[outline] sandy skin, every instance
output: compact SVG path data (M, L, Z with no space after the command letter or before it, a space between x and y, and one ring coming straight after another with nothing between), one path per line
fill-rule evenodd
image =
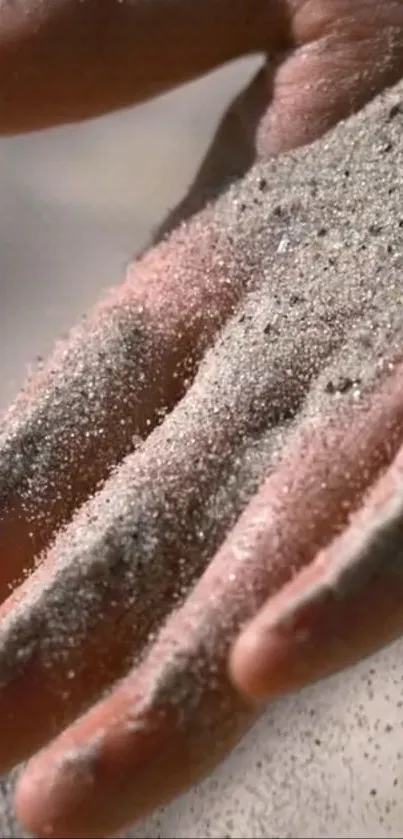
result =
M125 283L61 345L4 418L0 451L3 565L0 635L2 735L0 759L4 771L53 741L28 767L17 791L17 810L24 823L38 835L107 835L181 792L219 762L255 720L261 701L346 665L402 632L402 601L398 554L401 526L400 447L403 437L399 247L401 147L400 88L308 150L260 165L134 265ZM19 77L5 98L4 131L14 131L94 114L142 99L246 51L269 49L274 62L237 100L220 129L190 199L202 202L219 187L217 155L235 123L240 128L238 174L250 163L251 136L263 158L308 142L400 77L403 17L400 3L359 3L352 17L349 3L321 2L213 4L217 33L212 39L206 5L194 18L182 3L172 6L182 30L183 53L154 37L156 5L142 2L108 6L108 27L100 4L49 4L19 20L16 9L4 13L4 67L16 60L36 71ZM104 87L91 50L75 47L74 67L63 44L83 43L89 21L122 57L123 77ZM151 49L140 57L121 32L122 25ZM147 86L157 64L167 76L154 87ZM200 44L196 62L185 48L196 41ZM31 575L7 597L9 584ZM235 38L223 51L225 27ZM139 70L129 83L126 61ZM35 118L23 104L36 100ZM109 695L87 711L107 688ZM52 99L49 78L59 92Z

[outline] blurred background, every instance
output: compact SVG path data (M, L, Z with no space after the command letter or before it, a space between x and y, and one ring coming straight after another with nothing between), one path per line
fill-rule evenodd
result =
M29 363L50 350L53 341L96 301L104 289L123 280L128 260L147 240L150 231L180 199L191 179L226 106L257 68L258 60L250 59L225 68L200 81L136 109L83 125L0 141L0 314L1 384L0 407L4 407L23 382ZM218 772L201 786L133 831L132 837L258 837L384 837L403 836L403 643L399 643L358 667L269 708L255 728ZM0 784L0 836L21 836L5 796L7 782Z
M256 70L260 60L250 58L225 67L219 71L142 106L83 124L0 141L0 347L2 352L0 409L4 407L22 383L30 360L49 351L54 339L73 324L76 318L97 300L103 289L123 280L128 259L146 242L151 230L181 198L191 181L223 112L231 100Z

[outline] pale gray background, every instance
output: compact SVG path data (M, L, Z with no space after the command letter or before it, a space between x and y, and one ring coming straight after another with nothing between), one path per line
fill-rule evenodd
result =
M83 126L0 142L0 287L1 406L5 405L20 386L30 360L50 349L53 340L93 303L103 289L123 279L125 266L133 252L143 244L150 230L185 189L226 104L256 64L245 62L140 108ZM403 835L403 646L401 642L359 668L271 708L230 760L209 781L135 831L135 836L162 837L208 836L251 837L390 837ZM19 836L4 803L0 824L0 836Z
M51 348L52 340L97 299L103 289L122 280L128 260L145 242L150 231L177 202L194 176L197 165L226 105L259 63L259 59L248 59L226 68L216 74L143 106L84 124L0 141L0 280L1 298L0 321L0 347L7 356L7 366L2 367L1 409L23 381L25 364L37 354Z

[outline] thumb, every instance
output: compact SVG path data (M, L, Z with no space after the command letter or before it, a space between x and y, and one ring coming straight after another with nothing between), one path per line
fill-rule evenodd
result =
M374 0L332 0L309 0L303 3L298 2L291 23L291 42L294 46L285 53L276 56L268 73L270 104L259 126L257 142L259 156L274 155L312 142L341 120L359 110L383 89L396 83L403 74L403 4L394 0L383 0L382 4Z

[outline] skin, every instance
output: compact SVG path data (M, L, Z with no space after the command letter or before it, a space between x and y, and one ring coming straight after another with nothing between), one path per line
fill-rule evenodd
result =
M140 665L129 670L127 650L144 647L150 626L140 621L136 639L126 635L125 650L114 637L113 610L98 638L79 645L75 664L84 667L80 686L61 702L59 690L50 691L38 662L24 670L21 677L0 688L0 713L12 722L13 737L2 736L0 759L4 770L46 746L27 766L15 794L19 819L36 835L106 836L178 794L221 760L256 717L261 702L345 667L399 635L403 628L402 592L394 577L379 570L383 554L376 539L354 548L354 528L363 524L366 535L376 531L379 508L390 523L388 536L397 547L402 531L400 509L388 509L403 466L399 448L403 439L402 370L400 366L363 417L356 413L319 428L289 454L250 503L181 608L169 616L174 604L168 599L159 617L166 625ZM214 0L195 5L191 0L107 0L28 0L3 6L0 13L0 63L1 131L6 135L91 117L150 98L238 56L258 51L268 55L268 64L228 110L188 196L155 238L176 225L179 219L198 212L185 228L151 250L130 271L126 282L101 309L104 315L137 301L146 308L150 326L163 323L164 351L155 361L155 375L129 430L146 438L144 458L151 477L154 447L163 431L146 435L154 425L163 381L165 403L173 408L183 394L172 371L179 369L181 381L189 374L185 359L200 357L244 289L205 285L203 266L209 266L213 249L205 200L218 194L225 176L241 177L257 157L270 156L311 141L400 78L403 72L403 5L397 0L352 0ZM44 524L34 524L34 541L25 538L29 528L12 510L2 525L1 624L34 584L49 581L61 544L58 540L32 575L8 597L8 585L33 566L34 550L46 548L56 531L107 473L107 465L121 460L125 441L113 433L104 458L90 447L72 453L88 467L88 484L74 482L64 510L54 505ZM174 686L181 687L185 674L218 672L215 694L205 690L193 717L183 731L171 701L150 695L150 686L177 649L183 656L168 674ZM344 566L352 566L358 582L342 601L330 595ZM245 551L236 604L227 577L239 541ZM283 536L267 579L264 564L275 520ZM125 676L107 697L81 716L82 707L93 704L100 690ZM178 308L180 270L189 271L190 289ZM96 650L110 651L110 668L100 678ZM327 497L323 476L332 467L337 490ZM259 595L254 613L241 595L253 586ZM298 545L302 569L291 581L289 571ZM290 475L298 476L286 502L278 503ZM230 616L231 630L223 643L220 633L222 615ZM349 492L357 518L347 522L344 503ZM33 405L43 382L37 381L23 398ZM62 689L66 663L53 673L54 685ZM312 521L299 514L302 498L314 513ZM207 653L201 640L207 624L212 641ZM211 743L201 728L206 714L210 722ZM90 320L78 340L85 342L93 328ZM346 486L345 474L357 473L353 488ZM187 267L196 247L198 255L193 272ZM186 334L178 349L171 335ZM203 452L203 427L197 440Z

